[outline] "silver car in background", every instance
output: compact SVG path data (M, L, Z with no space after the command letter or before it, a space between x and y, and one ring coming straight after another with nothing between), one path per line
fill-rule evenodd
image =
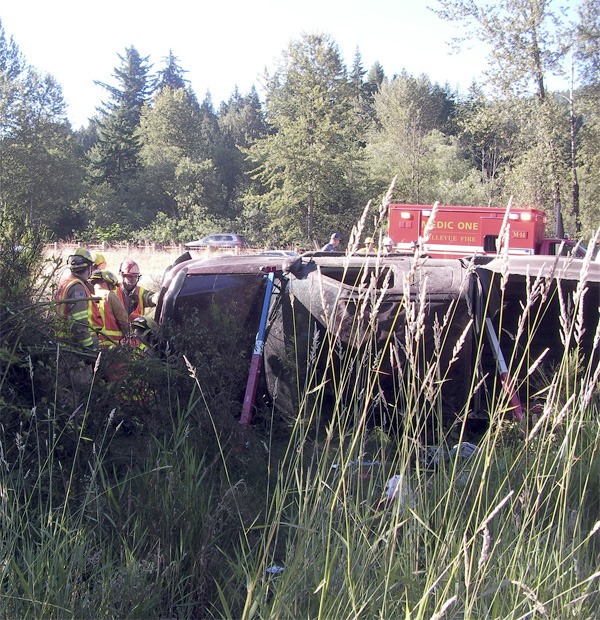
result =
M217 248L246 249L249 245L248 240L243 236L232 233L218 233L209 235L199 240L189 242L184 245L186 249Z

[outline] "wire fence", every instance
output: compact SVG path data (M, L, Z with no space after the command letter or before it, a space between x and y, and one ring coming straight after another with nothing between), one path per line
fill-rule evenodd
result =
M158 252L176 253L183 254L187 249L184 244L164 244L148 242L144 243L111 243L105 242L97 244L91 244L72 242L54 242L46 245L46 252L49 254L68 254L80 247L84 247L93 253L104 253L108 251L121 252L127 254L134 253L145 253L152 254ZM307 250L298 248L244 247L246 248L211 246L197 246L190 251L198 252L202 252L210 249L211 252L223 252L241 254L255 254L266 251L279 250L292 250L298 253L301 253Z

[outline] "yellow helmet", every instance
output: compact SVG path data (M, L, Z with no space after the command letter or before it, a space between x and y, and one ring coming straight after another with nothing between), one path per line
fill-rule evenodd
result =
M106 266L106 260L103 254L99 253L96 253L95 256L94 260L94 264L97 269L104 269Z
M95 270L91 275L89 279L90 282L98 282L103 281L110 285L113 288L118 285L118 280L116 276L111 272L107 270Z
M155 336L158 330L158 326L154 320L148 317L144 316L137 316L132 320L131 325L134 329L139 330L139 333L142 338L147 338L151 336Z
M74 253L67 258L67 264L70 268L72 272L76 272L83 271L93 265L93 258L91 254L87 249L83 248L77 248Z

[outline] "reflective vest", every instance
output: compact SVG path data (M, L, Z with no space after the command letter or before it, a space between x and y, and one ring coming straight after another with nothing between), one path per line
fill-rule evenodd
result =
M57 303L56 309L60 319L56 332L57 338L63 340L73 340L73 335L72 326L75 324L85 325L87 328L87 335L83 336L78 342L82 347L89 348L94 346L93 334L95 326L102 325L102 320L97 304L90 299L80 299L86 304L86 308L72 312L74 302L70 303ZM61 302L72 297L72 287L77 284L83 286L88 297L92 296L86 281L74 274L71 274L60 283L56 296L56 301Z
M114 315L111 311L107 312L107 299L102 299L98 302L99 312L99 317L100 323L96 326L99 327L99 335L100 345L108 347L114 346L118 344L123 336L123 332L119 328Z
M119 297L125 308L129 313L129 318L131 322L135 317L144 315L144 298L145 289L137 285L133 292L135 291L135 296L126 294L122 286L118 286L116 290L117 294ZM129 310L132 304L136 299L137 297L137 304L130 312Z

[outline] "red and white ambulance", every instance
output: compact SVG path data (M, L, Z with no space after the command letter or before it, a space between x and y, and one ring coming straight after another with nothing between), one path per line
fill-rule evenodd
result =
M456 258L476 254L496 254L508 238L508 253L512 255L529 255L538 254L551 255L562 254L583 258L586 251L584 247L570 239L545 238L546 214L538 209L510 207L510 209L494 207L436 205L389 204L389 235L394 243L395 251L411 253L420 245L421 251L432 257L445 258ZM502 230L505 219L507 224Z

